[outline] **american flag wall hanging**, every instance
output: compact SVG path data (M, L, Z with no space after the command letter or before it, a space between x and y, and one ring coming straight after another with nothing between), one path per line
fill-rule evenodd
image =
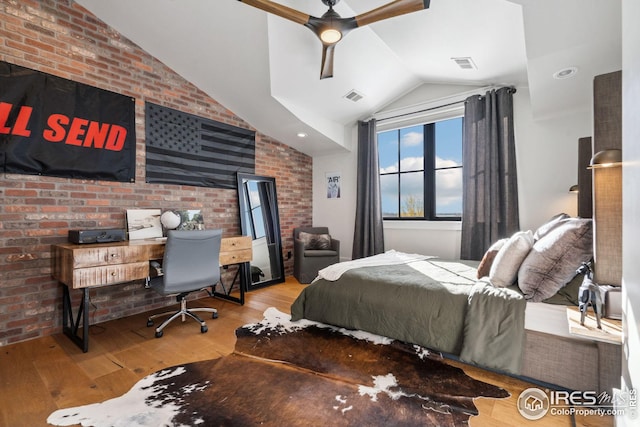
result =
M145 106L146 158L146 182L233 189L237 186L236 176L237 172L254 174L255 168L255 132L147 102Z

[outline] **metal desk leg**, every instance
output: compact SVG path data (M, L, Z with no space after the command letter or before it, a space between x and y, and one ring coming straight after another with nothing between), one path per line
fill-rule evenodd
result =
M89 306L89 293L87 288L82 288L83 296L76 317L74 320L71 304L70 291L68 285L63 285L63 333L67 336L86 353L88 350L89 337L88 339L89 323L89 319L84 310ZM78 337L78 331L82 317L82 337Z
M238 263L238 269L233 279L229 285L228 290L221 278L220 282L223 292L217 292L215 284L212 288L212 296L238 303L244 306L244 293L248 288L247 281L250 277L250 262ZM240 295L239 299L230 295L232 289L239 277L240 280L239 287Z

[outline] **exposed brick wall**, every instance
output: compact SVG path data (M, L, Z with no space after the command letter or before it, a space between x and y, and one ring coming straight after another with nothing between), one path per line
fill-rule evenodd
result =
M145 183L144 101L148 101L229 124L250 129L247 123L99 20L71 0L0 0L0 59L5 61L136 98L136 134L137 138L136 183L123 183L8 174L0 176L0 345L61 332L62 287L51 278L51 244L66 242L68 229L89 228L124 228L126 208L159 208L202 209L207 228L221 227L226 235L239 234L237 191L220 189ZM292 250L292 230L295 225L311 225L312 179L312 162L311 158L258 132L256 136L256 175L276 176L286 274L292 274L292 259L286 260L286 253ZM97 289L91 292L90 321L94 323L149 310L171 302L143 288L139 282Z

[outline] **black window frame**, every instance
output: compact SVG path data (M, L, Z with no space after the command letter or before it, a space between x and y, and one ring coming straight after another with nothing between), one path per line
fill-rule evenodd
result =
M462 164L455 166L436 168L436 140L435 131L437 122L461 118L464 125L464 118L460 116L453 116L444 119L422 124L423 128L423 166L422 170L400 171L401 149L398 143L398 171L383 173L379 172L379 176L397 175L398 193L398 216L383 216L383 221L462 221L462 216L436 216L436 171L440 170L461 169L465 166ZM423 172L423 186L424 216L420 216L402 217L401 175L414 172ZM400 141L400 131L416 125L393 129L393 131L398 132L398 141ZM392 131L390 130L383 130L376 133L382 133Z

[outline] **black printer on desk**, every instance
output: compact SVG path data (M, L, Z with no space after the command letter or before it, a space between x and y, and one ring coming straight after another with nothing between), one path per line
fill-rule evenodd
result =
M117 242L126 240L126 234L124 229L96 229L92 230L69 230L68 237L69 242L77 244L104 243Z

